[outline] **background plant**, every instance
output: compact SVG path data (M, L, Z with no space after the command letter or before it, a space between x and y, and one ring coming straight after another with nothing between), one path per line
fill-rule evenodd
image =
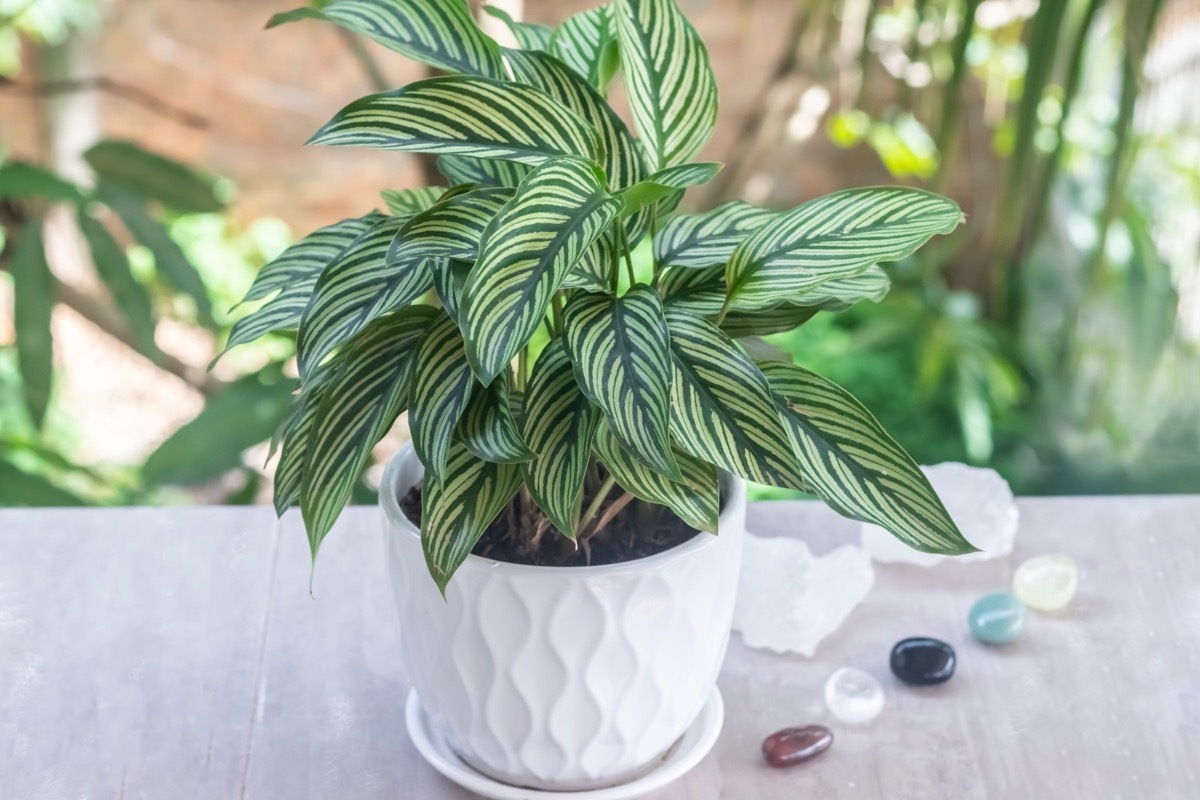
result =
M523 49L502 48L476 26L465 3L422 0L340 0L275 17L273 25L312 17L330 20L440 69L458 71L352 102L312 137L311 143L433 153L452 187L387 192L388 212L344 220L308 236L262 270L245 299L265 302L233 326L230 348L278 329L296 328L300 391L283 424L274 498L279 512L298 501L315 557L372 448L407 407L415 452L423 462L422 541L431 575L442 590L489 525L518 494L519 515L530 518L533 503L565 537L587 543L632 498L668 507L694 528L717 532L720 468L764 484L814 492L844 514L879 523L917 549L954 554L971 550L916 465L852 396L814 373L782 361L755 361L736 340L795 328L825 309L837 310L886 293L888 282L877 264L905 257L935 234L952 232L962 218L956 204L936 195L906 188L850 189L777 213L736 201L704 214L671 216L687 187L711 181L719 165L688 162L712 134L717 91L704 46L673 0L622 0L576 15L556 31L516 26ZM636 139L603 99L618 62L640 139ZM648 274L639 277L632 253L647 235L652 241ZM627 495L604 507L615 485ZM549 343L532 343L542 329ZM535 524L519 533L540 536Z

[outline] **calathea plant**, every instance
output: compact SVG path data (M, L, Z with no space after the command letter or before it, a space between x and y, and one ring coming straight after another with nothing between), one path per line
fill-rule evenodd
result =
M898 260L961 222L960 210L948 199L909 188L871 188L838 192L777 213L734 200L702 214L673 214L686 188L709 181L720 165L689 161L709 138L717 115L716 87L704 46L673 0L621 0L575 15L557 29L510 22L522 49L503 48L476 26L464 0L339 0L279 16L273 24L305 17L325 18L449 74L359 99L315 133L310 143L436 154L449 186L383 192L389 211L345 220L312 233L263 269L246 298L268 301L239 322L230 337L231 347L272 331L298 328L299 392L281 427L275 503L279 513L299 502L314 554L343 507L372 447L407 408L414 449L423 464L422 539L430 574L442 590L489 525L513 502L521 506L512 518L540 518L509 535L537 537L549 526L576 542L600 536L617 499L667 508L695 529L717 533L720 469L757 482L815 493L844 515L880 524L916 549L949 554L972 550L913 461L847 391L793 363L755 360L744 345L748 338L792 329L820 312L883 296L889 284L878 263ZM638 137L605 101L608 84L621 71ZM649 237L652 259L638 267L633 252Z

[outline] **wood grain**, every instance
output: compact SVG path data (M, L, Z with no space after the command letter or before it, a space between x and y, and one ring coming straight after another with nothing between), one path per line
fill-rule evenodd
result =
M1012 798L1185 800L1200 793L1200 497L1024 499L1016 554L994 562L933 567L878 566L872 594L811 659L751 651L735 635L720 681L727 707L726 726L713 753L689 775L653 796L658 800L837 798ZM453 800L470 797L421 762L403 730L402 706L408 688L400 670L392 601L383 574L378 514L373 508L348 511L324 546L310 597L307 546L298 517L276 523L268 509L0 510L0 798L411 798ZM1022 558L1049 552L1068 552L1081 566L1080 595L1063 615L1031 614L1024 637L1002 650L977 644L967 636L966 611L978 595L1006 588ZM773 503L751 506L750 527L760 535L803 535L818 553L857 537L857 527L815 504ZM882 680L889 699L881 717L865 729L829 721L821 696L825 677L842 664L861 667ZM946 685L924 689L902 686L887 673L887 653L896 639L926 634L949 641L959 652L958 674ZM767 769L758 751L762 737L783 726L828 723L837 735L832 749L814 761L789 770Z

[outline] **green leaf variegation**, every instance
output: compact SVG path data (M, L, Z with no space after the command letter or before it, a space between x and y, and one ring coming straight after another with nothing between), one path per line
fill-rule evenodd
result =
M511 411L510 389L508 375L503 373L495 379L490 386L476 389L458 425L457 438L464 446L479 458L496 463L518 463L527 461L536 455L525 445Z
M518 465L494 463L479 459L464 446L456 441L448 451L442 479L427 478L422 496L422 515L421 538L428 570L443 595L451 577L469 554L487 527L515 494L521 483L521 469Z
M595 158L601 148L595 131L583 120L556 101L527 85L466 76L446 76L415 82L399 90L365 97L347 106L313 136L309 143L503 159L535 165L555 156L572 155ZM537 126L530 126L528 120L537 120Z
M465 351L465 344L454 321L446 313L439 313L432 322L417 351L413 382L413 397L410 404L409 421L414 449L425 467L427 475L438 481L443 474L442 470L455 429L470 400L474 382Z
M701 162L666 168L655 173L620 193L621 197L625 201L624 216L631 216L641 208L668 198L665 202L671 205L672 210L679 200L671 196L678 195L681 199L683 190L692 186L702 185L712 180L721 168L721 164L710 162Z
M426 210L439 200L444 191L441 187L418 187L398 190L383 190L380 194L391 214L400 217L407 218Z
M538 456L522 465L524 479L534 500L556 527L566 536L575 537L585 473L588 465L592 440L602 412L589 402L578 385L562 339L558 338L551 342L536 361L525 397L524 416L524 440Z
M607 425L602 424L597 431L594 443L595 451L618 485L641 500L667 506L689 525L699 530L717 534L719 507L719 493L716 469L710 464L682 453L675 455L683 476L679 483L649 469L625 450Z
M316 231L284 251L281 255L261 269L242 302L272 298L265 304L234 324L226 346L226 350L255 340L272 331L298 328L318 278L325 267L356 240L358 236L381 219L380 215L373 214L363 217L347 219Z
M702 214L680 215L668 221L654 237L654 254L658 263L679 267L701 268L726 264L737 246L752 232L778 216L776 212L769 211L735 199Z
M975 551L958 529L921 470L866 409L848 393L831 382L795 365L766 361L760 365L786 422L804 473L814 492L845 516L881 525L917 551L946 554L961 554Z
M670 339L660 300L650 287L639 284L619 299L603 294L577 293L565 307L563 336L580 386L591 401L603 410L608 425L621 443L649 468L675 480L682 478L672 455L669 436L671 391Z
M322 381L319 408L308 437L300 493L300 504L314 558L321 543L350 497L353 487L370 452L391 426L407 403L413 355L433 317L435 311L427 307L412 307L397 314L379 319L351 344L342 355L336 372Z
M483 187L516 187L527 174L530 169L527 165L508 161L457 155L442 155L437 158L437 168L452 184L462 184L473 183Z
M428 258L451 258L473 261L477 258L480 240L487 225L514 193L514 189L494 187L472 190L446 199L408 220L397 232L387 252L388 269L403 269L407 265Z
M689 454L753 481L770 485L807 490L807 485L798 465L766 380L755 364L730 339L711 323L683 312L668 310L667 319L671 337L673 372L671 430L678 447Z
M470 363L481 383L487 384L507 366L539 326L554 293L583 254L619 212L620 201L611 197L602 185L603 176L596 165L580 158L559 158L533 170L485 230L477 262L464 289L460 314Z
M547 49L553 32L551 27L544 25L519 21L515 20L508 12L498 6L484 5L481 10L488 15L501 21L513 35L522 50L542 51Z
M708 141L715 125L717 110L717 89L704 44L673 0L615 0L614 5L626 88L636 125L650 157L651 169L657 170L687 161Z
M926 191L897 187L846 190L827 195L808 202L784 214L746 239L734 252L727 269L728 298L744 309L765 308L802 297L829 280L854 277L875 263L893 261L909 255L933 235L949 233L962 221L962 214L954 202Z
M550 41L548 51L569 66L603 95L620 62L618 41L611 5L603 5L573 15L563 22L553 34Z

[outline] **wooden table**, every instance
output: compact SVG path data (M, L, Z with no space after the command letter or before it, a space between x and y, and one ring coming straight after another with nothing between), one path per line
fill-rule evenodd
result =
M402 707L408 688L397 668L397 634L383 577L378 512L366 508L348 511L322 549L312 598L308 593L309 557L298 516L277 523L267 507L169 509L0 511L0 796L1 800L300 798L467 798L420 760L404 731ZM716 749L692 773L654 797L700 799L847 798L1200 799L1200 497L1024 500L1016 552L1010 560L932 567L880 566L871 595L811 659L750 651L735 636L720 680L728 714ZM1023 639L1000 650L977 645L966 635L966 611L979 594L1007 587L1016 564L1029 555L1060 551L1073 555L1082 567L1080 595L1063 617L1032 615ZM838 739L821 759L787 771L768 770L758 754L762 737L783 726L827 721L821 693L825 678L840 665L858 665L882 680L888 705L872 726L856 729L830 722ZM941 637L959 650L959 673L945 686L920 690L899 685L887 672L887 655L894 640L917 634ZM750 529L768 535L804 535L819 553L856 535L856 527L813 503L769 503L751 507Z

